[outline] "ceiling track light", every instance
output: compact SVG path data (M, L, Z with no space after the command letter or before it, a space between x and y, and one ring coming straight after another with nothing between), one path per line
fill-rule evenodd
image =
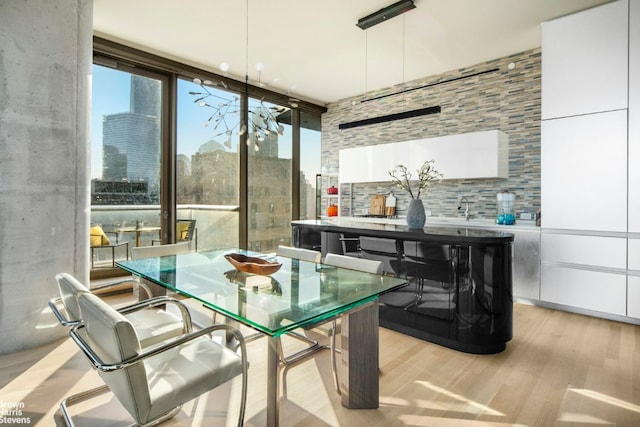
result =
M369 15L358 20L356 25L363 30L365 30L380 23L406 12L416 7L413 0L401 0L391 5L381 9Z

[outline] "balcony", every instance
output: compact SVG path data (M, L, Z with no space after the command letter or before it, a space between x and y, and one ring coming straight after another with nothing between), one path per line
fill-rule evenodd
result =
M197 251L203 251L224 248L238 247L239 211L239 206L203 205L178 205L177 210L177 219L195 219L197 231ZM145 226L160 226L160 205L93 205L91 209L91 223L101 225L105 231L112 232L121 227L134 226L139 221L143 221ZM111 266L111 250L99 250L94 252L94 266L91 277L107 275L115 273ZM160 239L159 233L153 232L142 232L140 236L140 246L147 246L152 244L152 240ZM129 248L136 246L135 233L121 232L118 236L118 241L129 241ZM117 248L116 253L116 260L126 258L125 248Z

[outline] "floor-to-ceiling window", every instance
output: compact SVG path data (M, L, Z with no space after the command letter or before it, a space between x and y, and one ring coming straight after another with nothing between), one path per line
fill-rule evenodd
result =
M321 173L321 124L320 115L316 114L311 114L305 111L301 111L300 116L300 190L299 194L300 200L299 219L315 219L318 200L316 196L318 190L316 187L316 175Z
M92 84L91 163L91 223L102 227L110 240L130 241L130 246L138 244L146 245L159 238L159 207L161 192L162 112L162 90L166 77L149 73L139 74L127 69L117 69L94 64ZM108 251L93 251L95 266L105 262L109 265L112 254ZM132 229L143 223L149 231L140 233ZM125 255L120 248L116 256L121 257Z
M94 38L92 176L99 185L92 191L92 222L106 224L112 229L143 222L147 225L162 227L161 240L166 243L172 240L172 233L166 231L175 226L173 219L196 219L197 250L239 247L268 251L280 244L290 244L290 220L300 218L313 218L315 210L315 175L320 169L320 117L325 108L303 101L291 102L289 97L258 87L98 38ZM127 152L109 147L101 139L103 118L113 115L134 116L138 114L149 122L156 120L156 128L139 129L139 136L129 138ZM140 167L146 168L145 174L124 172L132 163L135 154L141 157ZM268 132L258 131L254 125L263 126L266 120L278 124ZM114 123L113 130L123 135L135 129ZM158 234L141 234L141 244L149 244ZM249 117L246 133L238 125L245 113ZM135 180L134 190L122 190L122 182ZM159 83L159 93L151 96L152 81ZM131 88L136 86L147 95L136 97ZM150 106L141 106L143 101L156 102L153 112ZM121 233L120 238L134 240L134 236ZM119 196L121 204L106 203L114 200ZM148 143L152 138L157 142L152 149ZM244 112L246 99L250 113ZM124 197L127 191L135 196ZM110 188L107 181L115 182Z
M240 168L239 147L239 94L195 80L178 79L177 90L177 137L176 188L177 218L196 219L198 250L237 247L239 242L239 172Z
M292 126L279 119L280 116L289 112L289 108L262 101L254 98L249 98L249 121L247 137L248 157L247 167L248 173L248 249L260 251L274 251L279 244L290 245L292 207Z

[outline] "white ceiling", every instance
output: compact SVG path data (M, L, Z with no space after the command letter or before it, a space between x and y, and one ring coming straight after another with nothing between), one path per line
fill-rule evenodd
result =
M608 0L415 0L416 8L406 13L363 31L355 25L359 19L395 2L389 0L94 0L94 30L96 35L223 74L219 67L224 62L229 64L229 75L243 81L246 69L251 82L258 83L257 63L264 64L259 81L273 90L322 104L330 103L376 89L480 63L540 46L540 22L610 1Z

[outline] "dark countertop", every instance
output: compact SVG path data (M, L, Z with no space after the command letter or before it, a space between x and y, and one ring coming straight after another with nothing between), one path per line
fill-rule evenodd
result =
M338 232L353 234L358 234L376 237L423 241L438 243L469 245L503 245L513 242L515 236L511 233L475 228L426 226L422 229L410 229L405 225L379 223L359 221L354 218L338 218L322 220L304 220L292 221L292 226L301 226L319 231Z

